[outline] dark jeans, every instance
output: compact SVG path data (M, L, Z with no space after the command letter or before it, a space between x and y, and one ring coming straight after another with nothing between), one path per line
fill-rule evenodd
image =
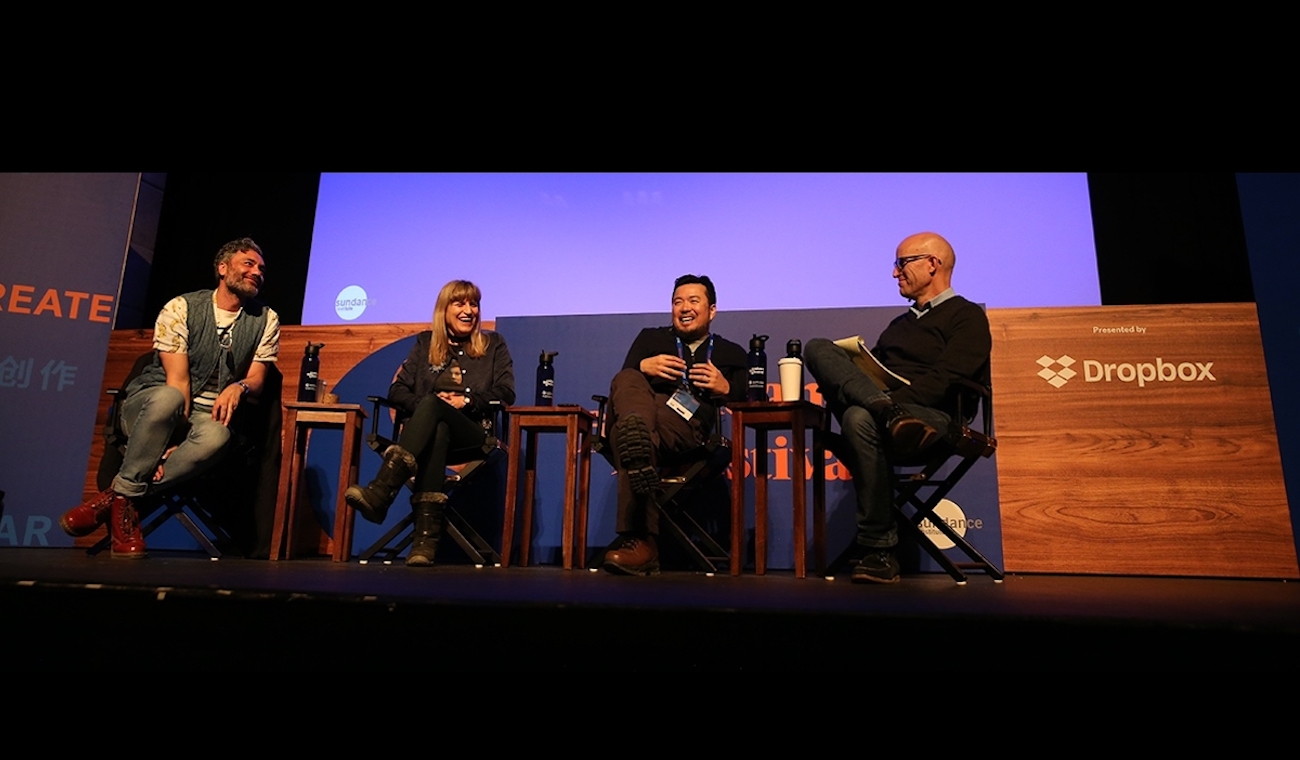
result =
M897 545L897 529L892 510L891 465L889 459L889 438L867 406L890 399L851 360L844 351L826 339L814 339L807 344L804 352L806 363L829 407L840 422L844 445L840 460L848 467L854 481L857 499L858 544L869 547L888 548ZM950 417L940 410L912 404L902 404L905 411L941 431L949 425Z
M442 491L445 484L447 464L464 461L476 451L480 451L486 440L486 433L480 422L473 420L433 394L423 397L417 405L414 413L403 426L399 444L416 458L418 470L415 480L415 493Z
M662 456L688 451L704 441L698 416L688 422L666 405L670 396L655 393L644 374L634 369L626 369L617 374L611 383L611 440L619 466L617 531L621 534L658 535L659 513L650 497L636 495L622 467L617 445L619 420L634 412L641 417L650 431L653 444L652 451L655 465Z

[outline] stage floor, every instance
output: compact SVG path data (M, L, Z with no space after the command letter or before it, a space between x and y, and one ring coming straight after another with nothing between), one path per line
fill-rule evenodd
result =
M16 660L30 670L76 668L66 655L96 625L139 642L141 667L157 670L273 666L295 669L384 670L427 641L458 653L441 666L450 669L616 670L637 669L839 671L960 667L981 670L1259 670L1300 669L1300 583L1221 579L1011 575L1000 585L977 573L962 587L943 574L912 575L891 586L852 585L846 577L796 579L788 572L732 577L669 572L648 579L545 567L499 569L448 564L429 569L309 560L278 562L226 559L214 562L194 553L154 552L144 561L115 561L73 549L0 549L0 586L7 651L25 647L30 655Z

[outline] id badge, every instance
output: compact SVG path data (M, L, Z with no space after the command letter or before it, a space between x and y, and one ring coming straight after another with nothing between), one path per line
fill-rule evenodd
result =
M700 406L700 402L687 390L679 388L667 402L667 406L688 421L690 421Z

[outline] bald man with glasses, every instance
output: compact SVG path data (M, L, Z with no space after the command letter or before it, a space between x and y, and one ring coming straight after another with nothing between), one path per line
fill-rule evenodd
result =
M890 323L880 336L872 352L888 368L911 382L887 393L852 363L850 355L827 339L810 340L805 351L806 362L830 408L842 425L843 451L836 452L852 474L857 495L859 560L851 577L854 583L895 583L900 577L896 555L897 529L893 514L889 456L919 452L934 444L953 419L956 403L955 382L961 378L988 386L991 337L985 310L955 293L951 285L956 256L949 242L935 232L923 232L905 238L897 247L891 269L901 296L913 302L912 307Z

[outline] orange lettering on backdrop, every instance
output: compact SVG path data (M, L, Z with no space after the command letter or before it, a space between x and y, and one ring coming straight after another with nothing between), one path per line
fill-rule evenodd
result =
M4 285L0 283L0 311L3 311L2 300L6 289Z
M38 315L46 311L52 312L55 317L62 317L62 313L57 291L53 289L48 289L33 312L34 315Z
M86 292L72 291L65 291L64 295L71 299L68 317L71 319L76 319L78 315L80 304L82 301L90 297L90 293Z
M111 313L113 297L105 294L97 294L93 296L89 319L91 321L107 323L111 321L109 317Z
M13 285L11 289L8 310L12 313L22 313L26 314L31 313L27 306L31 300L31 295L34 291L34 286L20 285Z
M830 463L825 466L825 477L827 481L839 480L843 480L847 481L852 479L848 468L841 462L828 450L825 454L825 458Z
M824 468L826 481L851 481L852 477L847 466L833 455L829 450L823 454L826 461ZM790 464L791 453L789 448L778 449L769 449L769 455L775 456L776 472L769 471L768 480L790 480ZM745 448L743 459L744 465L744 478L748 479L753 477L753 458L755 451ZM805 478L810 481L813 476L811 451L805 456ZM774 442L780 446L788 442L785 436L781 436ZM729 479L735 476L729 465L726 472Z
M772 452L775 458L774 474L770 478L778 480L790 480L791 476L790 471L790 450L786 447L790 441L785 436L779 435L774 439L776 447Z

